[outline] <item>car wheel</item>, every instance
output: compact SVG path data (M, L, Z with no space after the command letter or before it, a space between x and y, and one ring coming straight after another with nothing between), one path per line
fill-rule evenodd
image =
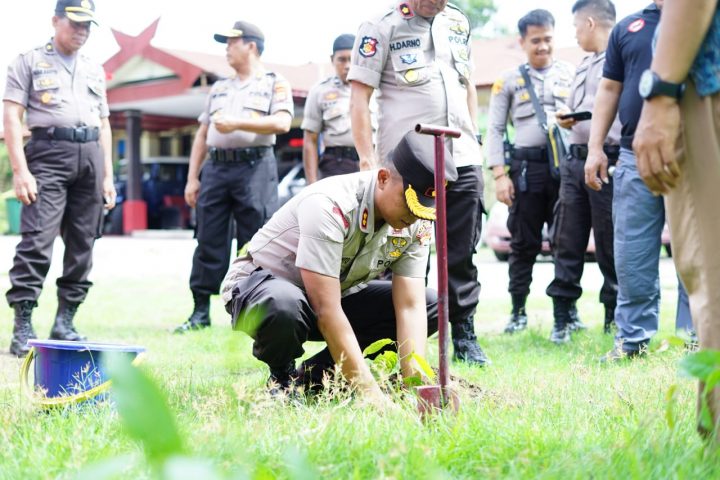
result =
M498 261L502 261L503 262L508 261L509 257L509 253L503 252L494 251L494 253Z

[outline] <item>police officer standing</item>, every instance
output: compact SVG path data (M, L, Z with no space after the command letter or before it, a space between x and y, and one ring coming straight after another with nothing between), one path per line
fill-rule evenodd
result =
M353 142L350 121L350 87L347 77L350 66L351 52L355 39L354 35L344 34L335 38L331 60L336 73L313 87L309 93L304 107L302 127L304 131L303 158L305 177L308 183L313 183L320 178L341 174L353 173L359 170L359 158ZM318 165L318 140L321 134L325 149Z
M525 329L527 325L526 302L529 291L534 263L541 250L543 224L553 224L553 209L558 197L559 182L552 177L549 167L545 133L539 124L528 89L533 88L548 118L552 119L557 110L566 109L574 70L571 65L553 59L554 18L548 11L539 9L530 12L519 20L520 45L527 55L528 63L519 67L526 70L532 85L527 85L519 68L508 71L493 84L489 110L488 143L488 165L493 171L497 199L510 207L508 226L512 236L509 263L509 290L512 300L512 314L504 332L511 333ZM508 118L515 127L515 140L509 172L506 172L503 138L506 132ZM554 341L565 338L565 330L556 324L551 337Z
M617 280L614 263L612 211L612 182L596 192L585 185L584 163L587 157L590 128L589 118L582 121L565 117L569 110L556 111L557 122L561 127L570 129L569 142L569 157L561 165L561 185L554 223L554 238L555 278L547 289L547 294L552 297L556 307L556 323L571 325L570 313L572 306L583 292L580 283L584 267L584 258L591 227L594 233L596 260L605 280L600 292L600 301L605 307L604 330L608 332L613 321L617 297ZM601 79L608 39L615 22L615 6L610 0L578 0L572 8L578 44L584 51L593 53L584 59L578 68L573 82L569 105L573 112L591 112L594 108L594 99ZM615 164L619 154L620 120L616 117L604 144L604 149L609 159ZM562 340L569 340L569 329L565 330Z
M184 198L191 207L197 207L197 247L194 254L190 282L195 307L188 320L176 329L178 333L210 326L210 296L219 292L220 285L229 265L231 245L228 233L231 218L235 219L237 227L236 236L239 248L245 244L275 211L277 203L277 168L273 148L276 134L287 132L290 128L294 109L291 88L288 82L278 74L266 70L260 60L264 47L264 35L258 27L248 22L238 21L229 32L214 35L216 41L227 44L227 60L236 73L232 78L218 81L212 86L204 109L199 118L200 125L193 144Z
M463 13L445 0L409 0L398 3L382 16L362 24L356 39L349 77L352 90L351 111L353 134L362 170L387 160L388 154L404 133L419 123L446 125L461 130L462 136L449 142L458 172L458 179L447 194L447 237L453 240L448 255L449 310L455 359L482 366L489 361L478 344L474 329L474 318L480 291L477 268L473 263L473 254L480 238L483 203L482 155L476 136L477 129L475 124L477 101L475 86L471 80L472 65L469 21ZM375 89L379 89L377 155L373 148L370 107L371 98Z
M343 374L358 390L364 399L382 407L390 401L380 390L362 354L363 349L379 339L395 339L403 377L420 376L410 354L424 355L427 336L437 330L437 294L425 288L424 280L435 213L433 138L410 131L390 154L388 165L379 169L329 178L311 185L284 205L250 241L247 253L234 261L223 283L222 295L234 329L244 331L254 339L253 355L270 366L269 386L272 394L290 390L299 378L308 387L321 382L323 373L332 373L335 365L340 364ZM296 371L295 360L303 354L303 345L307 340L326 341L327 347L308 359ZM452 183L458 176L448 151L445 177ZM393 271L392 281L375 280L387 267Z
M27 339L36 338L31 322L32 314L50 266L54 239L60 234L65 246L63 275L57 280L58 310L49 338L70 341L84 340L74 327L73 320L79 305L84 301L91 283L88 279L92 264L92 250L95 239L100 237L104 203L111 209L116 201L112 177L111 134L105 88L105 75L101 67L78 52L90 36L90 23L96 23L94 2L90 0L58 0L52 20L55 36L44 45L19 56L9 67L4 100L4 131L13 172L15 195L23 203L21 237L9 275L12 286L5 296L15 312L13 336L9 352L21 357L28 353ZM32 139L22 148L23 117L26 113Z

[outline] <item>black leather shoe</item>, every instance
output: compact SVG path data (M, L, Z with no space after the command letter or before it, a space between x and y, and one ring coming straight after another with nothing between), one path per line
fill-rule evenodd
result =
M605 364L611 364L620 362L626 360L645 356L647 352L647 346L642 346L638 350L634 349L624 348L621 343L616 343L613 348L599 359L600 363Z
M87 338L78 333L73 323L74 317L80 304L60 299L58 304L58 308L54 324L50 333L50 339L68 341L85 341Z
M474 326L471 319L460 322L451 324L452 336L452 341L454 349L453 360L458 361L465 362L472 365L483 367L492 363L479 345L474 330Z
M512 334L526 329L527 327L528 319L524 307L517 312L513 312L503 332L507 334Z
M37 338L31 322L32 315L32 311L35 306L35 301L21 301L13 304L14 314L14 322L13 335L9 349L10 353L18 357L25 357L31 348L27 344L27 340Z
M203 329L209 327L211 324L209 313L210 309L210 296L205 294L201 294L193 292L194 307L193 311L187 321L175 328L174 332L180 334L190 331L194 331Z
M298 373L293 363L288 365L288 366L278 369L271 368L269 377L266 383L268 388L268 392L272 397L289 396L295 395L297 393L298 381Z
M569 311L570 321L568 325L570 332L575 332L588 329L587 327L581 320L578 313L577 307L575 302L573 302Z
M560 324L556 321L550 336L550 341L558 345L567 343L571 340L570 331L571 333L571 328L569 324Z

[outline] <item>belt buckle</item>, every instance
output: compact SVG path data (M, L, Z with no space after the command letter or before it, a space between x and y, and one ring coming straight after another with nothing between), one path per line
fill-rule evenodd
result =
M87 141L87 133L88 131L86 127L74 127L73 130L73 140L74 142L83 143Z

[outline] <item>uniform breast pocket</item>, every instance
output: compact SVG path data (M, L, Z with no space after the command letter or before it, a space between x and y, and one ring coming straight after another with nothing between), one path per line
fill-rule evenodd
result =
M451 45L452 56L454 61L454 65L456 70L461 76L468 80L470 79L471 71L469 61L470 61L469 54L469 50L467 46L462 44Z
M323 122L338 133L343 133L350 130L349 108L349 104L343 104L339 103L323 110Z
M406 50L391 53L391 58L397 84L401 86L418 86L426 83L431 80L422 50Z
M514 116L513 114L514 121L527 118L533 116L535 112L532 103L529 99L524 99L523 95L521 95L520 100L516 105L517 105L514 111ZM529 95L525 91L524 95Z
M56 106L60 104L59 89L60 86L58 77L54 75L41 75L33 77L33 89L38 100L42 105L51 106Z
M210 112L211 116L214 113L224 109L227 104L227 100L228 96L227 93L215 93L211 94L210 103Z
M269 114L271 102L271 97L257 94L251 94L248 99L244 102L243 107L250 110L253 116L255 116L258 114L265 115Z
M91 110L94 112L99 112L100 110L102 101L105 95L105 91L100 81L97 80L93 81L88 81L88 89L92 100L91 103Z

